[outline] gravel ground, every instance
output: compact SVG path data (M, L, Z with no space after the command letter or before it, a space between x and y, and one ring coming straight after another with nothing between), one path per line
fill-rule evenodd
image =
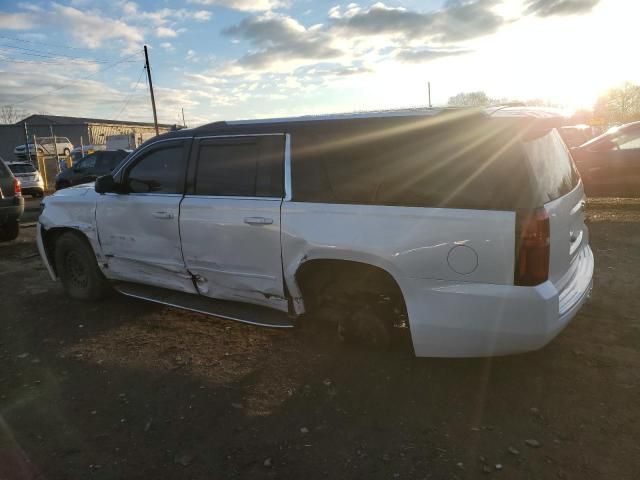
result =
M597 265L593 298L557 339L540 352L503 358L458 360L417 359L401 349L380 354L339 345L328 332L304 328L286 332L261 329L133 300L115 294L102 303L84 304L66 299L59 284L50 281L36 253L33 226L24 228L18 241L0 244L0 479L164 479L282 478L453 479L485 478L524 479L640 479L640 299L638 295L640 263L640 200L598 199L589 202L590 228Z

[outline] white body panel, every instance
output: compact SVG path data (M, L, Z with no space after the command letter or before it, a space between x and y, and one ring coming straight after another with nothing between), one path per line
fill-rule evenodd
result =
M180 214L180 228L184 258L188 270L198 277L198 290L204 295L220 299L246 301L287 311L288 306L284 293L282 271L280 237L280 199L264 199L229 197L186 196L182 202Z
M117 194L98 195L96 218L101 247L108 267L104 271L107 278L141 283L193 293L197 293L191 277L184 264L181 248L179 226L179 211L182 195L138 194L121 195Z
M594 264L583 213L584 194L581 182L573 191L544 206L549 216L550 238L550 279L535 287L514 286L514 270L516 259L516 212L292 202L290 141L287 135L285 154L285 199L138 194L96 194L91 185L61 190L48 199L39 223L42 229L65 227L82 231L87 237L106 276L214 297L259 304L286 311L290 299L296 314L304 313L304 303L295 275L302 264L315 259L346 260L376 266L388 272L400 287L406 306L414 349L417 356L468 357L517 353L541 348L563 329L590 295ZM42 230L38 230L38 244L44 260L53 276L42 241Z
M284 203L282 215L284 268L288 287L294 296L301 295L293 277L299 265L305 261L321 258L357 261L380 267L392 275L402 290L407 309L414 349L417 356L469 357L508 354L539 349L554 338L567 324L590 293L593 270L593 256L586 242L582 244L569 272L565 263L553 267L552 272L564 271L569 281L557 286L550 280L536 287L513 286L515 213L465 210L296 203ZM557 209L583 196L581 186L569 195L547 207L555 212L557 223L566 222L566 215ZM552 224L552 264L559 259L562 242L553 240L553 234L561 235ZM457 263L458 248L462 244L476 253L477 265L472 264L474 257L463 254Z

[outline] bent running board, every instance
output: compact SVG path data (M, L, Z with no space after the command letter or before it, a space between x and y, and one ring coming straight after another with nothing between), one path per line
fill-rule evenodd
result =
M192 294L151 286L126 282L119 282L113 286L119 292L127 296L148 301L231 320L263 327L278 328L291 328L295 326L293 319L283 312L260 306L230 301L217 300L195 294Z

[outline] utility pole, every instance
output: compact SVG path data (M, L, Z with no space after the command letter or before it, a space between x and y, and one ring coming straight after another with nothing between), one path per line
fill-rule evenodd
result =
M28 134L28 130L26 122L24 122L24 123L25 143L27 151L29 161L32 162L31 158L31 154L29 144ZM36 158L36 162L37 164L37 160Z
M186 124L184 114L184 109L185 108L181 107L182 115L183 123L183 125L186 129Z
M428 85L428 104L429 108L432 108L431 93L431 84L429 80Z
M147 46L144 44L145 66L147 72L149 84L151 99L152 107L153 111L154 123L156 135L160 135L159 134L156 109L154 93L153 88L150 68L148 56Z

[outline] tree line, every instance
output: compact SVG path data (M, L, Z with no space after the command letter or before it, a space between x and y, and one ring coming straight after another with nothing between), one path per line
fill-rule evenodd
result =
M607 124L622 124L640 120L640 85L635 85L629 81L619 86L609 90L599 97L593 108L591 118ZM523 104L527 106L542 106L557 107L561 105L539 99L516 101L504 98L492 98L482 91L463 92L449 98L448 105L454 107L482 107L492 105L501 105L513 103ZM585 112L581 112L583 117Z

